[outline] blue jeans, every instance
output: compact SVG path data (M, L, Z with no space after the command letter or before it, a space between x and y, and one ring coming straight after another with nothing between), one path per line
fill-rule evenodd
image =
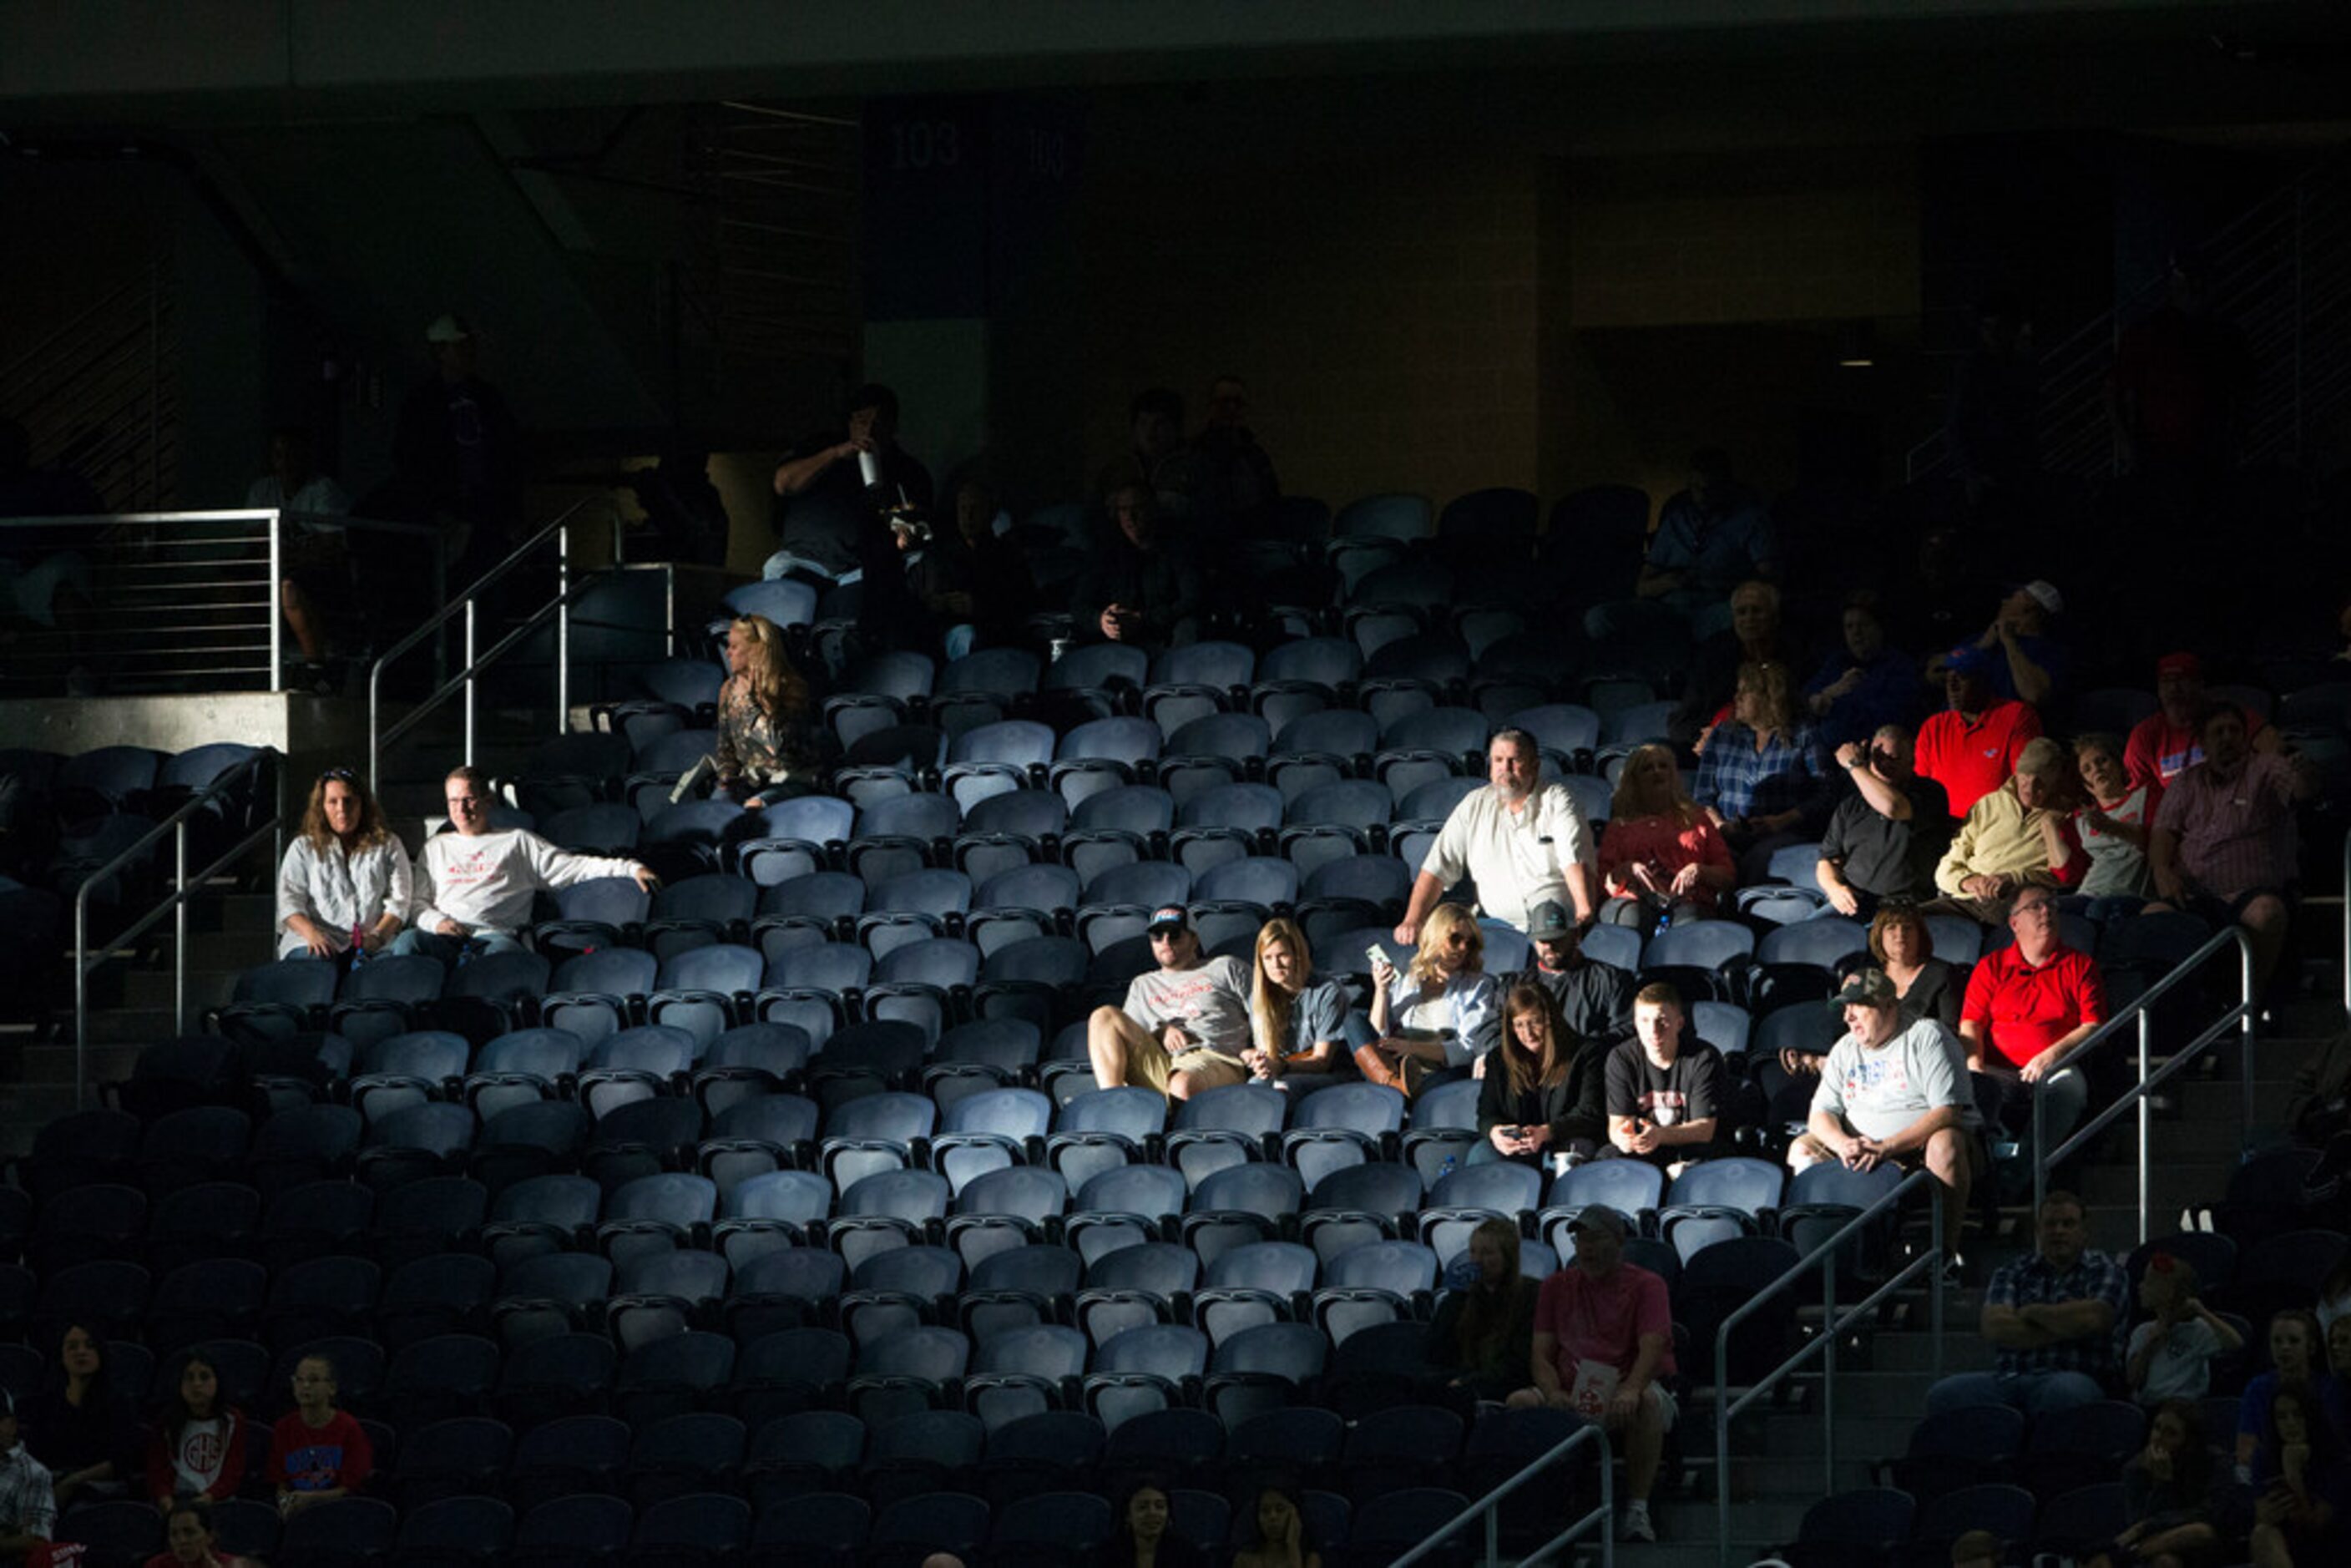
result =
M445 967L455 967L467 940L480 944L484 955L522 950L522 944L514 936L493 930L477 931L471 938L451 937L413 926L402 930L394 939L389 951L395 955L423 953L440 959Z
M1935 1415L1972 1405L1999 1404L2020 1409L2031 1419L2098 1402L2106 1396L2095 1379L2076 1371L2053 1371L2029 1374L1970 1373L1945 1376L1931 1386L1927 1396L1927 1414Z

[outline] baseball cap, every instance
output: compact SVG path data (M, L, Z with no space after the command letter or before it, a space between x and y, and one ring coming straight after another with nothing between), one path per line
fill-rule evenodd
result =
M1178 904L1162 905L1154 911L1146 926L1146 934L1155 934L1163 931L1189 930L1188 914L1185 906Z
M1827 1005L1838 1010L1850 1004L1882 1008L1895 1006L1899 998L1894 984L1883 970L1876 967L1865 967L1855 971Z
M1987 674L1993 669L1993 659L1991 653L1971 643L1964 643L1950 649L1945 656L1945 672L1964 674Z
M1536 905L1530 919L1527 935L1531 941L1556 940L1571 936L1575 928L1563 905L1556 900L1544 900Z
M2162 656L2157 664L2158 679L2168 677L2201 678L2200 660L2193 653L2175 652Z
M430 324L423 334L429 343L450 343L465 340L470 337L470 330L463 319L453 313L444 313Z
M2064 599L2059 590L2047 580L2034 580L2022 585L2022 591L2035 600L2048 614L2055 615L2064 612Z
M1628 1233L1624 1215L1607 1204L1593 1204L1579 1211L1570 1223L1569 1229L1573 1233L1593 1229L1604 1230L1622 1240Z

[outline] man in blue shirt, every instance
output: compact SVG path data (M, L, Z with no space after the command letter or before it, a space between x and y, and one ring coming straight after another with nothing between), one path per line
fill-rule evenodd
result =
M1689 486L1665 502L1635 590L1638 598L1663 597L1682 610L1724 601L1738 584L1748 578L1776 579L1777 545L1762 498L1735 479L1728 455L1711 447L1692 455Z

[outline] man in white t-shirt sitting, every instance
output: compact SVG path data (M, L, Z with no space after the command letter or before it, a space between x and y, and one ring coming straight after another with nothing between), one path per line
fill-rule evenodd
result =
M564 851L536 834L517 828L493 831L489 824L490 788L479 770L466 765L450 772L444 782L452 831L431 838L416 859L410 925L392 944L393 954L427 953L452 963L469 941L486 952L519 949L518 931L530 918L533 894L603 877L628 876L649 893L657 885L653 872L632 858L587 856Z
M1421 925L1453 884L1466 874L1477 884L1479 912L1525 933L1535 910L1546 901L1565 898L1580 924L1589 924L1597 904L1596 840L1573 796L1563 785L1541 782L1541 759L1537 740L1525 730L1507 727L1494 733L1488 744L1489 786L1465 796L1447 817L1416 878L1405 917L1392 934L1399 946L1417 946Z
M1246 1081L1249 1074L1241 1057L1251 1046L1249 970L1237 956L1206 957L1183 905L1172 904L1155 909L1145 930L1159 967L1134 978L1123 1008L1099 1007L1089 1019L1087 1043L1096 1082L1102 1089L1141 1083L1179 1101L1205 1090Z
M1882 1163L1931 1170L1940 1185L1946 1256L1955 1255L1972 1180L1981 1159L1980 1122L1959 1043L1931 1017L1906 1022L1894 984L1882 969L1858 968L1828 1005L1841 1009L1848 1030L1829 1051L1810 1111L1808 1131L1791 1145L1788 1160L1796 1171L1829 1159L1865 1172Z

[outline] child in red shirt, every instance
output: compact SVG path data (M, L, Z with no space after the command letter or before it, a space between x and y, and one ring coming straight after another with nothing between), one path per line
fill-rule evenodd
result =
M355 1493L362 1488L372 1469L371 1446L360 1422L333 1405L338 1388L334 1365L326 1356L309 1355L298 1361L291 1382L297 1407L275 1424L267 1469L281 1514L289 1516L304 1507Z

